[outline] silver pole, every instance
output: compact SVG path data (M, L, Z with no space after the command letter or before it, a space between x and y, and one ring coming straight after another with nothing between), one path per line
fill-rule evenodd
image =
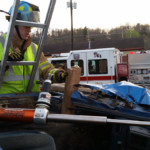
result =
M60 114L48 114L47 118L47 122L53 122L51 121L58 122L68 122L72 123L75 122L86 123L84 122L93 123L104 123L119 124L137 125L144 126L150 126L150 121L144 121L130 120L114 119L108 119L107 117L103 116L90 116L80 115L76 115Z

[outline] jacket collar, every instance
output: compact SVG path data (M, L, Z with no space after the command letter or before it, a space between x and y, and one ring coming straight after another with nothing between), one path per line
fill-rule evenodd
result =
M11 46L12 50L18 49L22 51L26 50L29 45L30 47L31 43L31 38L29 37L25 42L23 47L22 49L22 44L24 43L20 44L21 41L15 36L14 35L11 42Z

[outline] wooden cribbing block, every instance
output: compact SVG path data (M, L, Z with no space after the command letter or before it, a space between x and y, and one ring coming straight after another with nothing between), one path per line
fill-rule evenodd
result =
M74 91L75 90L73 86L75 85L73 84L78 84L80 82L81 68L78 66L74 66L71 68L67 69L68 75L66 79L65 84L64 97L62 105L62 113L67 114L73 114L74 111L73 111L69 109L71 106L71 96Z

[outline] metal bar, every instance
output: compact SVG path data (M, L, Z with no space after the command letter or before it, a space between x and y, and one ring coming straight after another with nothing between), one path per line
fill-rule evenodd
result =
M55 123L55 121L58 122L68 122L72 123L75 122L86 123L84 122L93 123L107 123L107 117L90 116L80 115L75 115L59 114L48 114L47 119L48 122L54 121Z
M150 126L150 121L144 121L132 120L114 119L110 119L105 116L93 116L81 115L77 115L59 114L48 114L46 120L46 122L56 122L73 123L93 123L97 124L101 123L120 124L134 125L139 126ZM24 122L37 123L34 119L34 115L35 111L34 109L30 109L12 108L0 108L0 121L1 121ZM45 119L44 117L43 119Z
M30 27L28 26L32 27L43 28L47 25L44 24L40 24L35 22L29 22L18 20L16 20L16 25L23 26L27 26Z
M13 6L16 6L14 7L13 7L12 14L10 18L10 22L7 35L6 40L4 46L4 50L1 62L0 69L0 86L1 88L1 83L2 83L5 70L6 64L7 59L8 55L11 42L12 34L13 36L13 31L15 26L15 22L17 14L17 10L18 10L20 0L14 0L14 2Z
M110 123L122 124L135 125L146 126L150 126L150 121L141 121L133 120L129 120L115 119L107 119L107 122Z
M44 42L46 39L48 29L52 16L54 8L56 1L57 0L51 0L50 3L47 13L45 21L44 25L45 24L46 26L44 28L42 32L42 34L40 38L39 45L38 43L38 48L35 60L36 62L36 63L33 67L32 72L30 76L29 83L27 88L27 92L30 92L31 88L32 88L33 80L35 76L38 66L38 65L42 51L41 48L42 47Z
M59 114L48 114L47 119L48 122L54 121L59 122L68 122L72 123L75 122L86 123L84 122L93 123L104 123L119 124L137 125L144 126L150 126L150 121L144 121L130 120L114 119L108 119L107 117L103 116L93 116L79 115L75 115Z

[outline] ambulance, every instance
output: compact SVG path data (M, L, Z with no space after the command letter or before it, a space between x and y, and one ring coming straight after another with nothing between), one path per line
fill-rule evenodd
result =
M120 62L120 53L119 49L113 48L100 48L98 49L93 49L79 50L75 50L71 51L65 55L65 53L64 52L62 56L60 53L60 57L52 58L48 58L49 62L53 64L56 68L59 67L63 67L63 69L66 69L76 65L80 66L81 70L81 74L80 81L81 83L98 84L103 84L114 83L118 81L118 77L116 76L117 72L117 64L121 63Z

